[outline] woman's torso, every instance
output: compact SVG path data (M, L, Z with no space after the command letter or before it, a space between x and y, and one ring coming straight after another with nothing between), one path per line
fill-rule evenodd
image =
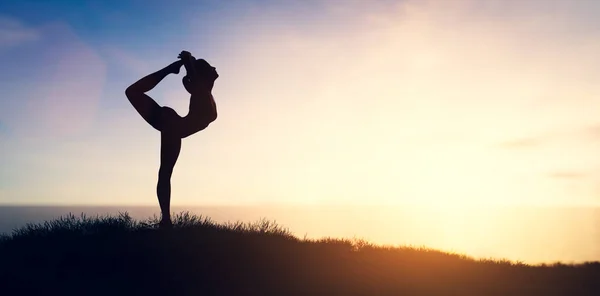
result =
M186 116L182 118L183 130L183 137L186 137L207 127L216 117L216 104L211 93L206 94L198 95L192 95L190 98L189 112Z

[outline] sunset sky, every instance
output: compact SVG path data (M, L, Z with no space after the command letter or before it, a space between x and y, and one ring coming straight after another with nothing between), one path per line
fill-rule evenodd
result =
M495 0L401 1L91 1L6 1L0 3L0 204L157 204L155 193L161 136L135 112L123 92L134 81L175 61L183 48L210 62L220 74L213 90L220 117L204 131L183 140L182 150L172 178L173 205L311 204L538 205L600 205L600 18L600 1ZM181 75L169 77L149 94L160 104L171 106L182 116L187 114L188 95L181 86Z

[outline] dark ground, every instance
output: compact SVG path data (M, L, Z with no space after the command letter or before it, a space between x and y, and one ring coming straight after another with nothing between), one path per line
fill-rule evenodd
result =
M532 266L505 261L479 261L464 256L425 249L380 247L363 242L333 239L314 241L299 239L273 223L265 220L250 224L237 223L222 225L184 213L175 218L175 228L168 230L156 229L152 220L137 223L126 214L116 217L79 218L71 216L15 230L12 235L0 237L0 295L530 295L600 295L600 262L572 265Z

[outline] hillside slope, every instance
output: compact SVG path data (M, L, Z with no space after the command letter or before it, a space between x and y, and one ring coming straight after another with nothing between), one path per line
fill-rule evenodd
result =
M363 242L337 239L305 240L290 235L286 230L267 220L251 223L216 224L207 219L183 213L175 218L175 228L166 230L154 228L155 221L135 221L127 215L88 218L69 216L37 225L33 224L14 231L12 235L0 237L0 294L5 295L529 295L600 295L600 262L575 265L532 266L504 261L478 261L459 255L424 249L380 247Z

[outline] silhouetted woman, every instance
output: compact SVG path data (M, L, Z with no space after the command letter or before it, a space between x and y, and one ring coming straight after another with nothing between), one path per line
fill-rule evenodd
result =
M160 167L158 177L157 194L161 211L161 220L159 226L164 227L171 227L170 206L170 200L171 190L170 179L181 148L181 139L189 136L204 129L217 118L216 104L211 92L215 81L219 76L215 68L202 59L196 60L188 51L183 51L178 56L179 60L160 70L144 77L127 88L125 92L128 99L142 117L153 127L161 132ZM182 65L185 67L187 74L182 80L184 87L191 95L190 99L189 112L186 116L180 117L172 108L159 106L154 100L145 93L152 89L169 74L178 74Z

